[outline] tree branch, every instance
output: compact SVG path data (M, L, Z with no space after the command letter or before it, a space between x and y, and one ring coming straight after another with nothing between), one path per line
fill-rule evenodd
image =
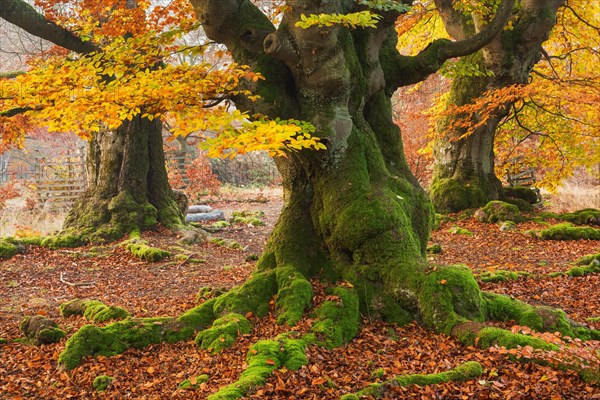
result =
M474 53L492 41L502 30L511 14L514 2L511 0L503 0L500 5L494 17L486 27L478 33L463 40L453 41L446 39L439 39L434 41L418 54L412 57L399 55L399 53L394 55L395 72L395 76L386 76L388 90L394 90L401 86L405 86L419 82L423 80L440 69L444 62L452 58L464 56Z
M26 107L19 107L21 108L16 108L12 109L2 112L0 112L0 117L12 117L17 115L22 114L33 109L34 108Z
M52 22L47 20L30 5L22 0L0 0L0 17L8 22L21 28L31 34L51 42L57 45L78 53L89 53L98 50L91 42L84 41L67 30Z

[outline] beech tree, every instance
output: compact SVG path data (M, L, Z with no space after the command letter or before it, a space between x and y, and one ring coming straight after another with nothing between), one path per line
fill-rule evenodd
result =
M573 73L558 66L561 57L576 58L581 57L589 63L597 56L584 54L588 22L571 18L573 25L559 29L564 34L548 43L562 7L568 6L566 1L520 1L515 3L508 27L479 51L460 60L455 67L455 77L446 100L446 110L441 113L434 145L434 172L430 192L435 208L441 212L452 212L482 206L491 200L504 199L501 181L497 176L494 148L499 145L505 158L515 158L519 153L514 148L529 139L535 139L542 143L531 146L539 156L529 155L528 159L532 164L550 171L543 184L551 189L572 170L573 165L593 165L595 155L579 151L594 145L592 140L582 140L582 135L597 135L597 114L587 105L595 103L595 79L586 74L580 80L573 77ZM475 5L458 2L435 1L447 32L457 40L474 34L489 17L490 10L485 4ZM576 13L594 6L582 1L576 12L570 5L566 13ZM565 100L571 96L580 99L577 107L565 106ZM510 117L499 143L496 139L499 126L506 121ZM568 29L578 29L578 35L568 34ZM550 55L542 46L559 52ZM539 60L545 61L549 65L538 67ZM536 75L531 75L538 64ZM591 47L594 40L588 39ZM503 172L511 165L505 165Z
M314 319L308 335L291 332L254 344L248 353L247 368L236 383L221 389L212 398L239 398L256 385L260 385L275 368L296 369L307 363L304 347L309 344L330 347L342 346L357 334L361 314L403 325L416 320L428 328L456 336L465 343L487 346L498 344L513 347L520 345L549 348L546 342L485 325L486 320L514 320L539 330L550 330L584 338L599 338L599 333L573 324L562 311L529 305L501 295L481 292L471 272L464 266L429 266L424 253L433 221L433 207L406 164L399 129L393 122L390 97L399 87L421 81L438 70L447 59L469 55L496 38L511 13L513 0L503 1L487 25L480 32L457 41L435 40L415 56L405 56L397 52L395 22L408 8L403 2L359 1L287 0L280 25L275 26L258 6L246 0L191 0L196 17L211 40L226 45L235 61L249 67L264 79L244 79L233 99L239 111L266 116L273 120L302 120L311 123L324 149L283 150L275 160L283 178L285 205L253 276L244 284L209 300L177 317L130 319L101 327L86 325L68 340L58 364L73 369L88 355L115 355L131 347L141 347L162 341L172 342L192 338L203 348L217 351L231 344L238 334L250 331L249 313L260 316L268 312L270 300L275 296L279 323L293 326L310 311ZM313 292L311 278L329 281L331 298L311 311ZM481 369L473 362L456 374L456 379L467 379Z
M210 108L229 97L241 93L236 89L239 79L259 79L257 75L240 65L235 64L216 70L206 62L195 66L163 64L174 54L189 52L202 54L202 46L175 45L175 39L191 29L192 23L185 18L192 11L187 2L171 2L168 6L151 8L149 2L88 2L39 2L46 12L47 18L22 0L3 0L0 9L0 17L39 37L43 38L80 55L69 58L63 54L33 63L31 71L12 77L12 93L7 89L1 104L2 138L4 143L19 142L30 123L48 126L51 131L73 131L90 140L87 158L88 189L66 216L63 233L45 242L49 245L75 246L90 241L119 238L131 232L153 228L159 223L171 229L183 229L183 216L168 182L163 149L162 128L168 111L176 136L200 130L219 129L218 125L224 126L214 147L219 154L227 147L230 156L247 151L264 149L277 153L283 143L298 148L317 145L308 133L293 138L303 128L301 123L288 125L281 122L267 122L259 120L236 129L231 128L233 122L247 118L242 112L229 112L226 107ZM272 133L268 139L263 138L267 129ZM67 28L78 31L78 35L72 34ZM162 86L155 82L172 82Z

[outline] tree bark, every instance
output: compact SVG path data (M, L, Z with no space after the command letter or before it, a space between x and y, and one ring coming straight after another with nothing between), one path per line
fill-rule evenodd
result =
M494 141L496 129L503 118L508 115L512 102L506 102L495 109L486 124L466 137L458 140L466 131L462 129L451 129L447 128L453 118L445 118L439 125L438 130L445 133L434 143L434 172L430 191L432 202L438 212L454 212L466 209L479 207L491 200L504 199L502 185L495 173ZM506 87L517 84L526 84L533 67L541 59L543 42L547 40L556 22L557 9L564 1L557 0L548 2L530 1L521 1L513 16L514 27L509 30L504 30L476 54L459 61L475 66L482 71L490 71L492 76L460 76L454 79L447 105L462 106L473 102L487 91ZM466 17L452 8L451 2L440 0L436 3L449 34L458 40L474 35L476 30L483 24L474 17ZM474 122L478 117L477 113L472 113Z
M383 13L377 28L350 30L335 26L303 29L296 26L302 14L341 13L356 11L358 6L351 2L290 1L282 22L276 30L253 5L243 0L214 1L191 0L209 38L227 44L236 60L256 67L267 79L258 82L255 91L269 94L257 103L238 102L241 106L285 118L293 117L313 122L328 150L318 152L302 151L276 161L282 177L285 191L285 206L258 267L261 272L292 267L306 277L325 276L350 282L359 295L362 313L371 317L404 323L417 319L430 326L448 331L455 321L451 314L459 319L482 319L477 284L463 270L451 269L435 272L429 270L424 255L433 219L433 210L426 194L410 171L404 156L399 128L393 123L390 98L395 89L434 72L446 60L486 36L494 37L503 24L495 20L492 34L484 29L474 42L437 41L415 57L400 56L395 49L396 35L393 26L398 13ZM445 273L454 290L446 296L431 297L431 291ZM423 71L402 74L416 65L428 65ZM248 38L263 39L263 46L248 45ZM455 305L452 299L462 294L463 298Z
M64 238L57 238L64 245L73 245L89 241L117 239L133 231L155 228L158 222L169 228L177 228L183 224L184 218L176 203L167 177L162 136L162 124L158 121L151 121L138 115L131 121L124 121L122 126L113 131L104 131L94 135L89 144L87 167L89 186L87 190L69 212L64 224ZM28 4L21 0L0 0L0 17L34 35L76 52L84 54L100 50L89 41L83 41L65 29L46 19ZM25 108L8 112L7 116L27 111ZM134 8L135 4L127 5Z
M176 204L168 181L164 156L162 136L162 125L159 120L151 121L136 115L132 121L126 121L115 131L106 130L100 132L90 141L87 161L88 189L69 212L63 227L68 231L75 231L92 240L101 239L116 239L135 230L145 230L155 228L158 222L170 228L175 228L182 224L183 216Z

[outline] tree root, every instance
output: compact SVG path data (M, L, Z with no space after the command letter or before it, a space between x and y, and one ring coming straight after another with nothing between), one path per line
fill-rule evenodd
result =
M105 322L111 320L118 320L130 317L130 313L121 307L111 306L107 306L103 303L97 300L85 300L75 299L60 305L60 310L62 317L68 317L72 315L81 315L90 321L95 322Z
M402 375L381 383L374 383L367 386L356 394L348 394L341 397L340 400L357 400L363 396L371 396L375 398L380 398L392 387L396 386L405 387L413 384L421 386L444 383L451 381L465 381L479 377L483 374L483 368L478 362L470 361L462 364L457 367L446 372L430 374L422 374Z

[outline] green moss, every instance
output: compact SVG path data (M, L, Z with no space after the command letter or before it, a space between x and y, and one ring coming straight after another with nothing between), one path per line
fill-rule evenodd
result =
M501 201L490 201L482 208L475 213L475 218L481 222L485 222L490 223L506 221L518 222L523 219L517 206Z
M202 330L209 326L216 318L214 311L215 299L211 299L206 301L200 305L187 311L178 318L178 321L196 330Z
M358 396L371 396L375 398L381 398L385 393L387 387L392 386L399 386L404 387L412 385L425 386L439 384L452 381L459 382L474 379L483 375L483 367L478 362L470 361L462 364L455 368L445 372L430 374L418 374L398 376L388 381L382 383L369 385L364 389L358 392Z
M583 239L592 240L600 240L600 229L588 227L573 226L571 223L562 223L560 224L554 225L549 228L538 231L530 232L534 235L544 240L579 240Z
M110 385L114 379L113 377L105 375L100 375L95 378L92 385L95 390L99 392L105 391Z
M237 313L245 316L249 312L253 312L259 317L267 314L269 310L269 302L272 296L276 293L277 285L275 271L267 271L263 272L254 273L251 278L242 285L229 291L216 299L214 310L216 315L222 315L228 313Z
M293 266L289 265L288 266L280 267L276 269L277 284L279 289L276 304L279 312L278 319L278 323L282 324L286 323L291 326L295 325L304 315L304 311L312 306L313 291L312 284L299 272Z
M361 398L355 394L345 394L341 396L339 400L358 400Z
M454 226L450 228L449 227L448 231L453 234L472 236L473 236L473 233L467 229L459 227L460 226Z
M223 229L232 225L227 221L223 221L225 220L221 221L217 221L212 224L211 227L215 229Z
M566 271L564 274L573 277L578 277L587 275L592 273L596 273L600 272L600 262L596 258L594 261L590 262L588 266L574 267Z
M487 348L495 345L504 347L508 349L527 346L530 346L537 349L550 350L558 351L559 347L545 341L544 340L521 334L513 333L503 329L492 327L486 327L481 330L477 336L477 345L482 348Z
M199 388L201 384L205 383L209 380L209 376L207 374L203 374L193 378L184 380L178 385L180 389L187 390L194 390Z
M440 254L442 253L442 249L441 245L440 245L436 243L436 244L429 245L426 250L428 254Z
M172 255L170 252L157 248L148 245L146 241L137 239L127 241L126 247L134 256L150 262L154 262L159 261L163 259Z
M527 187L521 186L514 187L503 187L504 196L508 198L516 199L524 201L530 205L534 204L538 202L538 198L536 192L532 189Z
M600 253L596 253L598 254L592 254L586 255L580 258L576 261L575 260L575 264L580 265L588 265L593 262L596 261L600 262Z
M226 348L230 347L238 336L242 334L247 334L251 331L252 325L243 315L232 313L230 313L214 321L212 327L199 332L195 340L201 348L217 353Z
M329 291L331 295L337 298L335 301L324 301L315 311L316 321L311 329L311 333L306 336L306 340L310 342L314 342L327 348L334 348L339 347L347 343L355 337L358 331L359 323L359 297L353 288L341 287L336 287Z
M291 339L285 335L281 335L275 340L263 340L258 342L251 346L248 352L246 360L248 367L240 376L237 382L222 388L214 394L208 397L209 400L236 399L244 396L251 389L264 385L267 379L275 369L285 367L291 370L296 370L308 362L304 353L305 347L305 343L300 340Z
M43 238L40 244L41 246L46 247L53 249L64 248L72 248L81 246L86 244L87 240L82 234L65 232L60 234Z
M372 378L376 379L380 379L384 377L385 375L385 371L383 368L379 368L377 369L372 371L371 374L370 374Z
M210 238L209 242L219 246L228 248L233 249L242 249L242 247L239 243L232 239L214 238Z
M596 225L600 225L600 210L592 208L588 208L569 213L561 214L560 219L570 222L577 225L583 225L587 224Z
M61 304L60 309L61 315L68 317L72 315L82 315L90 321L97 322L105 322L111 320L124 319L130 317L129 312L120 307L110 306L110 307L99 301L95 300L82 300L77 299Z
M535 211L535 207L527 201L519 198L517 198L510 197L505 199L506 202L516 206L518 207L519 211L524 212L530 213Z
M265 222L261 219L266 215L261 211L249 211L243 210L245 211L236 211L232 213L232 217L230 218L230 222L238 224L250 224L254 226L264 226Z
M161 318L128 319L107 325L101 328L93 325L85 325L66 342L65 350L59 356L58 363L65 368L70 370L78 366L84 357L101 355L106 356L113 356L121 353L130 348L143 348L149 345L164 342L173 343L193 337L194 329L172 318L165 317Z
M462 264L453 266L437 266L432 270L422 275L418 297L421 317L425 325L449 335L456 324L469 320L474 321L483 321L481 306L481 297L478 285L470 269Z
M59 341L66 336L66 332L59 328L58 324L54 321L39 315L34 316L26 316L21 322L19 326L21 330L30 341L37 345L55 343Z
M521 271L513 271L497 270L492 272L484 272L478 275L478 279L483 282L503 282L511 280L518 280L520 276L530 276L529 272Z
M0 239L0 259L6 259L10 258L19 253L19 248L14 244L9 241L4 239Z
M463 182L453 179L434 179L430 187L430 196L435 208L436 212L445 213L451 213L461 211L467 209L479 207L485 204L486 200L486 196L483 190L475 184L471 182Z

